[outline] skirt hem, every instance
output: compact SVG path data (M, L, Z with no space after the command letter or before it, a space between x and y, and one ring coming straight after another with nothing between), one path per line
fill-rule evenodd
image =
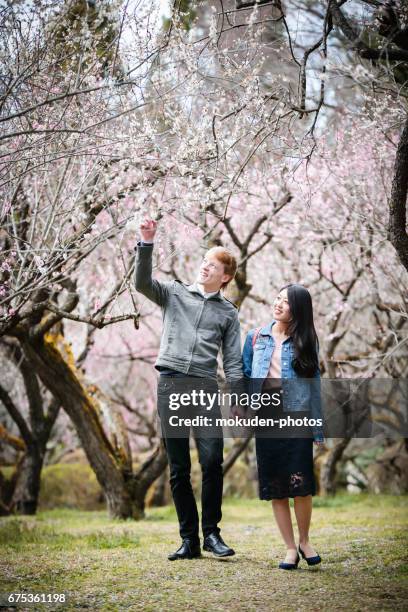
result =
M274 499L285 499L290 498L292 499L296 497L305 497L310 495L315 496L316 494L315 492L311 492L309 493L297 494L295 495L291 494L284 496L259 496L259 499L263 501L270 501Z

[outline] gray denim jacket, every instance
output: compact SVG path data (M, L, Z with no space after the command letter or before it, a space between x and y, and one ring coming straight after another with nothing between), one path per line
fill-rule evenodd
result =
M153 245L138 243L136 248L135 289L160 306L163 314L163 329L159 353L156 363L156 367L170 368L192 376L213 378L217 376L217 354L222 347L224 371L228 381L242 378L240 326L236 307L219 292L207 299L200 293L195 285L188 285L176 280L160 282L152 278L152 259Z

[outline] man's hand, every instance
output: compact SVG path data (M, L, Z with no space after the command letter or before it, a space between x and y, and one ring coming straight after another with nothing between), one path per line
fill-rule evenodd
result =
M145 241L153 241L156 233L157 227L157 222L151 219L146 218L140 225L140 231L142 236L142 240Z

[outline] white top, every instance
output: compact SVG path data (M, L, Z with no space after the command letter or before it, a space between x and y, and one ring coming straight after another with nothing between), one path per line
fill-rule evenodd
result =
M195 285L197 289L203 296L206 299L219 293L219 291L209 292L205 292L204 289L203 285L196 283L195 284Z

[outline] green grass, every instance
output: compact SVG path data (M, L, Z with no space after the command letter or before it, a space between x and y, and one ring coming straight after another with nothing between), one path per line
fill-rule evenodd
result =
M0 519L0 592L66 592L70 597L67 609L166 611L170 610L215 611L228 609L251 610L399 610L406 609L407 587L407 558L408 496L341 495L331 498L314 498L312 541L324 560L320 568L308 569L304 561L296 572L284 572L276 567L285 552L273 520L269 503L252 500L228 499L223 505L222 536L238 551L235 557L221 562L205 552L202 560L167 562L167 553L177 547L179 543L175 513L172 507L149 509L147 519L139 522L110 520L104 512L77 511L69 509L44 511L36 517L9 517ZM37 604L35 610L48 609Z

